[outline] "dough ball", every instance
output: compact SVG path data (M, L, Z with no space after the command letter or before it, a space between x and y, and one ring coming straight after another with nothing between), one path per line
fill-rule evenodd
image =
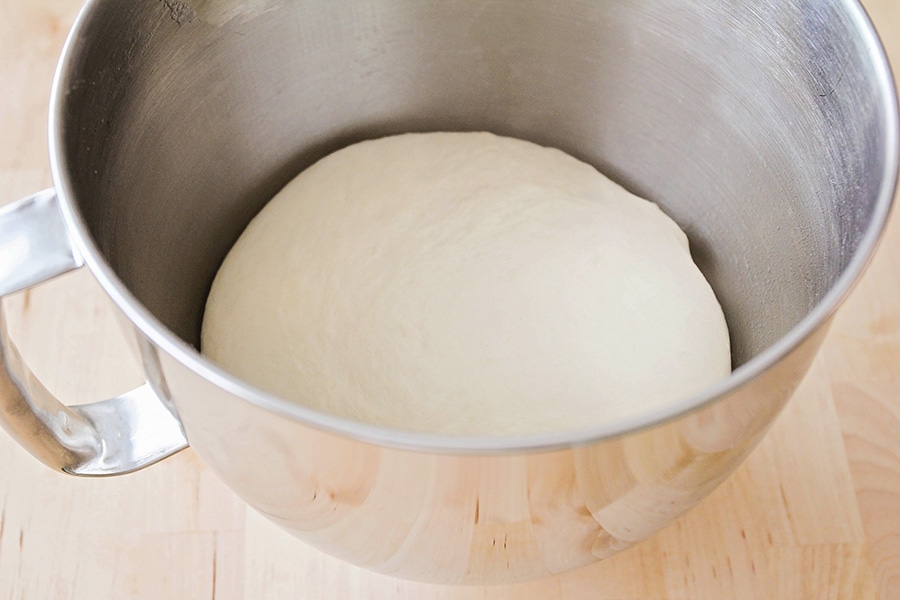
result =
M632 195L588 165L556 150L488 133L441 133L397 135L352 145L319 161L290 182L253 220L225 259L210 292L202 330L202 351L216 363L262 389L311 408L371 424L430 433L507 435L577 429L658 409L726 377L730 371L729 337L723 314L713 292L691 258L685 233L654 204Z

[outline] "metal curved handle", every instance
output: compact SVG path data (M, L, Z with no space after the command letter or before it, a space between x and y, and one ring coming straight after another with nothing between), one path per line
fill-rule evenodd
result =
M2 304L0 307L0 424L25 448L46 465L69 474L90 476L124 474L151 464L186 447L187 443L179 420L147 384L115 398L90 404L68 407L59 402L38 380L23 361L18 349L8 336ZM71 242L55 193L52 189L40 192L0 209L0 297L30 287L81 266L83 262Z

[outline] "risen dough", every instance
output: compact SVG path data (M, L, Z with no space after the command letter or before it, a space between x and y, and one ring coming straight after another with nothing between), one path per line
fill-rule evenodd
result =
M730 368L729 338L722 311L708 283L691 260L686 235L656 205L632 195L589 166L557 150L485 133L404 134L353 145L326 157L295 178L253 220L224 261L209 295L202 332L202 350L216 363L261 388L304 405L357 420L402 429L451 434L504 434L573 429L646 412L684 397L728 375Z

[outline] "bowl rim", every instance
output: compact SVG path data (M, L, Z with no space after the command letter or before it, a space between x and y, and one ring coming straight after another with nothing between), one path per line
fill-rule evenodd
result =
M48 129L51 173L66 223L78 251L93 275L118 308L150 342L199 376L251 405L323 431L381 446L434 453L491 454L558 450L589 445L660 425L707 406L735 392L772 368L825 325L855 285L869 263L884 232L892 206L900 165L900 131L896 90L886 53L871 20L858 0L835 0L850 18L865 47L882 97L883 118L887 126L884 161L881 184L872 217L855 253L840 276L818 304L779 340L734 370L729 377L697 393L659 409L636 416L607 422L584 429L511 436L472 436L420 433L367 424L317 411L275 396L237 378L212 362L173 333L133 296L102 256L73 200L75 195L64 153L63 128L66 83L70 78L72 57L81 40L86 21L94 11L100 10L101 0L87 0L81 9L66 40L57 67L51 91Z

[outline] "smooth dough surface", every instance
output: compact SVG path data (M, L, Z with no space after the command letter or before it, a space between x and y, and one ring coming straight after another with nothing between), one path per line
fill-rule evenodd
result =
M265 390L313 408L372 424L431 433L505 435L577 429L650 411L687 396L730 374L729 331L711 288L691 259L685 233L654 204L634 196L588 165L556 150L490 133L439 133L401 135L358 143L326 157L296 177L253 220L224 261L209 295L202 331L202 352L227 370Z

